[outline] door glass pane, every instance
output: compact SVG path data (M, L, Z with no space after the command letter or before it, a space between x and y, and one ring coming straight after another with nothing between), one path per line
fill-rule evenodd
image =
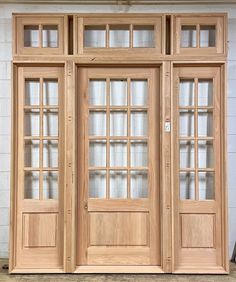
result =
M208 80L199 80L198 83L198 106L213 106L213 83L212 79Z
M199 189L199 200L209 200L214 199L214 172L200 172L198 173Z
M24 28L24 47L39 47L39 26L35 25L25 25Z
M106 112L104 111L90 111L89 116L89 135L92 136L106 136Z
M129 33L130 33L129 29L129 25L111 25L109 28L109 47L115 47L119 48L123 47L129 47L130 45L130 38Z
M214 166L214 156L213 145L212 141L208 141L202 140L204 141L198 141L198 167L201 168L213 168Z
M216 33L215 26L213 25L204 25L200 26L200 47L215 47L216 45Z
M39 110L27 110L26 112L25 110L24 125L25 136L39 136L40 134L40 114Z
M127 166L127 143L126 141L118 140L116 141L111 141L110 144L110 166L113 167L123 167Z
M35 168L39 167L39 144L40 144L38 140L26 140L25 143L24 155L24 159L25 167L31 167Z
M106 47L106 27L104 26L85 26L84 33L84 47L91 47L95 48L102 47Z
M147 80L131 80L131 106L147 106L148 102L148 85Z
M29 172L25 172L24 181L24 198L27 199L39 199L39 172L37 171L27 171Z
M40 103L40 84L39 79L33 79L35 80L27 79L25 82L25 105L39 105Z
M89 166L92 167L105 167L106 165L106 141L90 141L89 144Z
M43 172L43 198L46 199L58 199L58 172L51 171L53 172Z
M58 29L57 25L43 25L42 34L42 47L51 48L57 48L58 46Z
M192 141L180 141L180 149L179 147L180 153L180 168L194 168L194 142Z
M54 110L44 110L43 115L43 135L46 136L58 136L58 111Z
M203 110L199 110L198 113L198 136L201 137L212 137L213 135L213 113L209 111Z
M127 105L127 81L123 80L111 80L110 85L110 105L113 106L123 106Z
M110 114L110 136L127 136L127 112L123 111L111 111Z
M179 134L181 137L186 136L194 136L194 111L192 110L182 110L180 111L179 126Z
M93 79L89 81L89 105L94 106L102 106L106 105L106 80L97 80Z
M154 32L154 26L144 26L134 25L133 28L133 47L141 47L148 48L155 47Z
M139 141L131 141L131 146L130 150L131 156L131 166L134 167L146 167L148 164L148 155L147 142Z
M192 47L196 47L197 37L196 26L187 25L183 25L181 28L181 47L183 48Z
M145 171L131 171L131 198L147 198L148 196L148 173Z
M132 111L131 114L131 136L147 136L148 132L148 121L147 112L143 111Z
M46 105L50 105L54 106L58 105L58 83L57 79L46 79L48 80L44 80L43 85L43 104Z
M194 106L194 80L182 80L181 78L180 83L179 100L179 105L180 107L189 106Z
M116 171L112 170L114 171L110 171L110 198L127 198L127 172L125 171Z
M58 167L58 141L54 140L44 140L43 143L43 167L49 167L54 168Z
M105 198L106 196L106 171L90 171L89 174L89 197L92 198Z
M195 198L195 176L194 172L180 172L179 177L180 196L180 199L183 200L189 200L187 199L194 200Z

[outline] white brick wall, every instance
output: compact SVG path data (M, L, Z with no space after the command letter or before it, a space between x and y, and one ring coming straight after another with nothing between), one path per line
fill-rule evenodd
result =
M11 17L12 13L29 12L63 12L67 13L86 12L155 12L159 13L164 12L168 13L175 12L228 12L229 20L229 34L228 38L229 42L228 73L228 159L229 215L229 244L230 254L232 253L233 245L236 240L236 5L207 5L187 6L189 5L177 6L173 5L169 6L134 6L129 8L113 6L99 6L83 5L81 6L71 5L7 5L0 4L0 257L8 257L9 218L10 182L10 124L11 120L10 113L11 84L10 80L11 74L11 47L12 40Z

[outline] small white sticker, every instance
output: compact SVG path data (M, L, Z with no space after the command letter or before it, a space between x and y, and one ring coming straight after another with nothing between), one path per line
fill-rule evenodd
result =
M165 132L170 132L171 130L171 124L168 120L168 122L165 122Z

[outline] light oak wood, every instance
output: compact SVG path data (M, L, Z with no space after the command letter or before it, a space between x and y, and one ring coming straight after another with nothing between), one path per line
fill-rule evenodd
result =
M12 145L10 247L10 273L17 273L203 273L226 274L229 270L227 237L226 140L226 98L227 17L225 13L203 14L96 14L41 14L13 14L13 61ZM105 137L88 137L87 131L88 110L126 110L129 114L132 110L149 111L149 129L150 137L136 137L140 140L147 140L149 144L149 181L150 193L148 199L130 199L130 176L128 176L128 184L127 199L109 200L109 185L106 186L106 199L88 198L88 171L105 169L101 167L88 167L88 140L103 140ZM194 78L196 85L199 78L213 78L215 99L214 107L193 107L196 112L199 108L214 111L214 137L197 138L214 142L215 168L198 169L198 171L212 171L216 173L215 200L199 201L197 185L195 189L196 200L179 201L178 174L179 158L177 140L194 140L190 137L184 138L178 136L178 110L192 107L178 107L179 78ZM24 167L23 140L59 140L59 168L46 168L45 171L59 171L59 200L47 200L43 198L42 177L40 179L40 200L30 199L23 199L24 184L24 171L43 171L43 168ZM131 78L148 78L150 99L148 107L117 106L96 107L87 105L88 81L91 78L106 78L108 93L110 78L127 78L129 95L130 91L129 83ZM99 22L109 30L109 25L129 24L131 47L133 40L132 30L135 24L155 25L156 48L83 48L83 24L95 25ZM59 79L60 106L24 106L24 78L39 78L41 84L44 78L53 77ZM59 137L30 136L23 136L23 109L28 110L33 108L41 111L45 109L59 109ZM59 28L59 48L24 48L23 41L23 24L39 25L41 29L43 24L56 24ZM180 48L181 24L196 25L198 32L201 25L216 25L217 40L215 48ZM171 132L165 132L165 121L171 121ZM129 156L126 171L131 171ZM68 55L70 49L73 44L73 54ZM73 18L73 32L69 27ZM129 142L130 136L121 138ZM166 27L169 23L170 30L166 33ZM187 168L181 171L196 171ZM109 42L109 31L105 40ZM131 123L128 118L128 132ZM147 169L139 166L137 170ZM118 228L106 228L114 225ZM39 161L42 163L42 152ZM121 137L113 137L115 141ZM124 169L117 167L113 170ZM168 48L170 54L165 53Z

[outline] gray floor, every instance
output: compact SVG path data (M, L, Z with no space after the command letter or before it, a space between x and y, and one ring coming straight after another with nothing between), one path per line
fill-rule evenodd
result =
M170 281L181 282L179 281L188 282L216 282L223 281L236 282L236 264L231 264L231 270L230 275L171 275L167 274L153 275L135 275L119 274L93 275L70 274L62 275L53 274L41 275L36 274L32 275L9 275L6 270L2 270L2 265L9 262L6 260L0 258L0 281L3 282L13 281L26 282L34 281L35 282L43 282L50 281L48 282L73 281L81 281L85 282L90 281L94 282L113 281L120 281L124 282L129 281L134 281L132 282L141 281L145 282L154 281Z

